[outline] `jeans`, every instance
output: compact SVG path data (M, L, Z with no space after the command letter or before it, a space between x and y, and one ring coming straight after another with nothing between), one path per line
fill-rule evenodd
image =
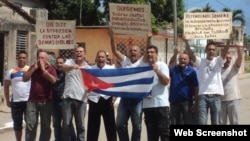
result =
M198 101L198 120L200 125L207 125L208 112L210 109L211 120L211 124L214 125L218 125L220 124L221 112L221 99L219 95L215 94L210 95L204 94L200 95L199 94Z
M143 109L143 110L145 117L145 122L147 130L147 137L148 141L158 141L159 139L162 141L169 141L170 133L170 124L169 111L169 107L155 107L153 108L147 108Z
M170 103L170 110L171 124L174 125L188 124L192 124L193 120L192 122L192 113L191 108L193 104L193 101L184 100L186 101L175 103Z
M226 125L227 123L227 119L229 119L229 124L232 125L238 125L239 123L239 117L240 111L239 107L240 103L240 99L235 99L237 100L226 101L222 101L222 117L221 121L222 123L220 124Z
M49 102L27 102L26 121L26 141L35 141L36 139L36 135L38 122L39 112L40 114L40 121L41 131L39 139L39 141L50 141L51 131L50 125L51 123L52 107L52 103L51 101Z
M85 141L85 133L84 120L86 112L86 108L87 104L84 102L68 98L67 98L63 100L63 106L62 104L63 110L63 131L62 140L65 141L70 141L70 132L72 124L72 119L74 115L76 129L77 133L77 141Z
M142 99L137 99L121 98L119 105L118 104L116 123L119 140L120 141L129 141L128 126L128 121L131 116L132 127L132 130L131 141L140 141L141 135L141 131L142 113Z
M52 115L53 117L53 121L54 133L55 141L61 141L62 139L62 128L63 116L63 112L62 114L63 110L62 103L61 99L60 101L56 100L58 101L53 101L53 111ZM71 141L75 141L76 140L76 136L74 127L72 123L71 122L70 131L70 135Z

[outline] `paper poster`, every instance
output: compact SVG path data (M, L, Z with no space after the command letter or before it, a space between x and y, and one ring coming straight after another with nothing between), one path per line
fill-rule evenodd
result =
M38 48L43 49L70 49L74 48L75 42L75 21L63 20L48 20L46 21L37 21L36 24L36 35Z

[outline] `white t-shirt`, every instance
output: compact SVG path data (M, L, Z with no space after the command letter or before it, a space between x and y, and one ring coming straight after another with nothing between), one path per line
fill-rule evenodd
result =
M124 58L122 62L121 63L122 68L130 68L137 67L141 66L141 65L143 62L143 56L139 58L136 62L132 63L130 59L126 56L124 56Z
M152 97L150 98L144 98L143 101L143 108L147 108L162 107L169 106L169 99L168 101L169 95L169 91L168 86L161 84L159 79L156 73L155 72L153 83L152 91L151 93ZM160 72L164 74L165 76L169 78L169 69L165 62L157 61L158 68Z
M23 82L22 78L23 74L27 72L29 68L30 67L26 65L26 66L22 68L16 67L13 68L8 71L6 76L5 79L6 80L10 80L11 82L11 86L12 92L13 102L16 102L27 101L29 97L30 85L31 87L31 81Z
M220 56L216 56L218 57L214 57L212 60L208 60L204 58L196 57L196 61L195 64L199 70L199 91L199 95L204 94L215 94L224 95L223 84L222 85L221 75L221 71L224 61Z
M107 100L108 99L111 97L106 95L96 93L92 91L88 94L88 99L92 101L93 102L98 103L98 102L100 98L101 97L102 97ZM114 69L116 68L112 65L113 66L106 64L105 65L102 69ZM93 69L101 69L96 65L90 67Z
M86 95L85 89L83 85L83 82L82 73L80 69L73 69L67 72L66 73L65 78L65 82L64 95L63 93L64 98L71 98L77 100L86 102L87 98L87 93ZM67 65L75 65L75 60L73 59L67 59L65 63ZM85 65L82 67L80 68L90 68L90 67L85 61Z
M226 68L222 68L222 78L224 89L224 96L222 96L221 100L224 101L229 101L239 99L241 99L240 91L238 86L237 75L239 71L240 68L237 67L236 64L233 64Z

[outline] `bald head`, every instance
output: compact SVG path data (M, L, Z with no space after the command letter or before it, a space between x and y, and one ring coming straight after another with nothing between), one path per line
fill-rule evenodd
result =
M178 57L180 67L184 68L189 64L190 60L190 59L189 55L185 53L182 53L179 55L179 59Z
M136 45L132 46L129 48L129 55L128 55L130 59L131 62L133 63L137 61L141 56L141 54L140 47L138 46L134 46Z

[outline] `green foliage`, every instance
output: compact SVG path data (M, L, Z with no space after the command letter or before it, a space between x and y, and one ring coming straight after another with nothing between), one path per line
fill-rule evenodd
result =
M212 9L212 8L208 2L206 5L206 6L201 9L200 8L192 10L191 12L216 12L216 10Z
M245 61L250 61L250 56L246 55L245 56Z
M164 22L158 22L158 24L157 24L159 28L164 29L166 29L168 25L168 22L166 21L162 21Z
M82 6L81 21L79 21L80 17L80 4L81 0L47 0L47 8L49 11L49 19L66 20L76 20L78 26L81 23L86 26L91 25L107 25L109 22L109 8L108 6L109 2L116 3L140 4L150 4L151 6L151 14L152 12L151 18L152 24L151 22L153 32L158 32L160 28L164 29L166 28L168 24L173 22L173 0L109 0L105 0L103 4L104 6L104 13L100 12L97 8L101 5L100 4L99 0L82 0ZM185 12L183 0L176 0L177 4L177 16L180 22L181 21L183 18L184 12ZM179 33L182 33L183 27L183 23L181 22L179 23L177 28Z
M177 35L180 37L182 37L184 28L184 24L183 20L179 21L178 20L177 27Z
M228 8L223 8L222 11L225 12L232 12L232 18L233 22L237 21L241 22L241 25L244 26L245 26L246 21L245 18L244 13L242 9L238 9L232 10Z
M246 47L250 47L250 37L248 37L245 33L244 36L244 46Z
M250 73L250 68L245 68L244 71L245 69L245 73Z
M93 2L91 1L93 0L82 0L82 11L81 15L82 19L80 22L80 12L81 0L54 0L47 4L47 6L49 13L49 19L66 20L76 20L76 21L78 25L81 23L84 25L98 25L99 23L98 15L99 15L97 8L99 6Z
M174 13L173 0L167 0L167 2L165 6L164 7L164 12L162 16L163 18L164 16L164 20L165 20L169 23L173 22L174 17ZM185 9L184 5L183 0L176 0L177 17L177 19L178 19L182 20L183 18L183 14L184 16Z

